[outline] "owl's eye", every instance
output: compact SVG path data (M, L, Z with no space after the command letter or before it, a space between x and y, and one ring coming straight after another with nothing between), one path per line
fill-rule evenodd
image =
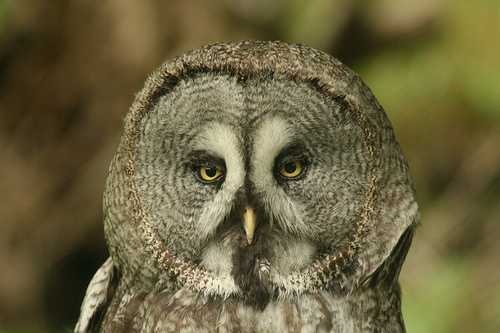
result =
M213 183L220 180L224 176L224 172L222 168L220 166L214 165L203 165L199 167L197 171L197 175L200 180L205 183Z
M293 179L298 177L303 174L304 169L304 165L302 161L298 160L291 160L293 161L288 161L282 164L279 170L280 175L284 178L289 179Z

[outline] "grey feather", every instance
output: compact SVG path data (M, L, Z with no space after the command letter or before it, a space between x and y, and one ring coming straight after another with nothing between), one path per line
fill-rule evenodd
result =
M161 66L146 82L127 115L122 139L111 165L104 196L105 235L116 272L116 290L108 302L100 300L105 314L97 327L104 332L210 332L214 331L233 332L400 332L404 331L398 277L418 219L418 208L408 167L386 114L369 89L356 74L328 54L300 45L256 41L211 45L188 53ZM253 243L249 245L242 222L247 208L255 213L257 223ZM212 184L200 180L199 168L216 165L222 176ZM297 177L285 177L282 170L288 162L298 171ZM98 305L87 305L82 312L83 326Z

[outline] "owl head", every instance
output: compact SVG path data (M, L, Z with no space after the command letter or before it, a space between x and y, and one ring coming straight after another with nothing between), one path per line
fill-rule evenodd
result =
M272 298L284 298L324 290L343 294L357 288L389 262L407 230L416 222L418 211L407 164L396 141L391 125L380 105L359 77L331 56L308 47L277 42L254 42L211 45L191 52L163 65L149 77L126 117L124 133L111 165L104 197L105 231L111 256L124 280L141 281L144 288L188 288L207 296L240 298L252 302L264 302Z

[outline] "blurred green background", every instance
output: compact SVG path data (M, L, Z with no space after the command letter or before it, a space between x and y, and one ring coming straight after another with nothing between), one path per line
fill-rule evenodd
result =
M56 332L69 330L76 319L87 282L106 256L101 219L101 196L107 167L119 138L123 117L148 73L166 59L210 42L247 39L278 39L294 43L304 43L332 54L358 72L370 86L389 115L411 166L421 207L422 221L402 273L403 310L409 332L500 332L500 1L393 0L371 1L322 0L144 1L120 0L88 1L0 0L0 332Z

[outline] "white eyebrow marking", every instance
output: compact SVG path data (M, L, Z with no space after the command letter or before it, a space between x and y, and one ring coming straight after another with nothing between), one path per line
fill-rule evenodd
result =
M198 137L193 148L200 150L205 150L213 153L224 160L226 165L226 173L224 183L221 188L212 200L205 203L199 221L200 232L202 237L207 237L213 233L217 227L230 212L236 191L244 184L245 172L244 162L240 147L240 142L234 130L228 125L217 123L211 123L204 129Z
M271 221L276 221L284 229L294 233L306 230L307 226L302 219L302 208L300 203L291 199L276 181L273 172L274 162L279 153L288 145L292 142L293 138L288 125L285 120L278 118L271 118L263 120L261 127L256 130L253 150L253 157L251 161L252 170L251 175L251 179L256 189L261 195L266 210Z
M271 118L263 121L261 127L256 131L253 151L254 155L252 163L254 175L258 175L254 181L255 186L261 188L275 181L272 174L275 159L280 152L284 148L290 143L292 138L289 132L288 126L284 120L279 118Z

